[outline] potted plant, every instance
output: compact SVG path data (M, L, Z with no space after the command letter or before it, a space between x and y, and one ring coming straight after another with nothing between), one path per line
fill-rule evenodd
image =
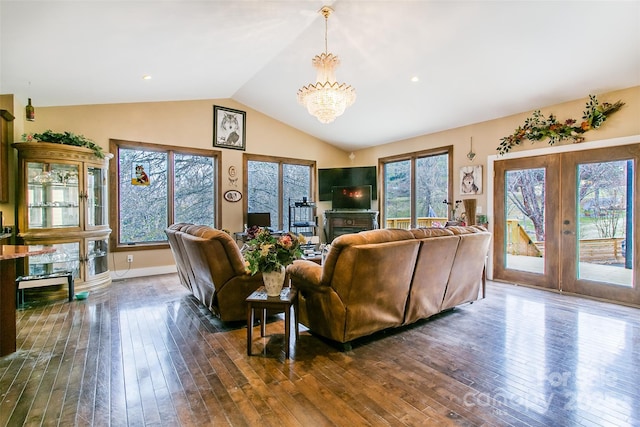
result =
M284 282L286 266L302 256L302 250L300 246L305 243L305 239L302 235L297 236L293 233L289 232L277 237L272 235L268 229L262 228L255 235L255 237L248 242L244 252L245 263L248 271L253 275L258 272L262 272L266 290L268 296L279 296Z

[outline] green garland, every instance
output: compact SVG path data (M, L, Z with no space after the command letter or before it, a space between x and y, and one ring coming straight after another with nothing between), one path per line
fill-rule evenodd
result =
M29 142L33 141L55 143L75 146L88 148L94 151L94 154L99 158L104 158L105 156L102 148L93 141L81 135L77 135L69 132L59 133L55 133L50 130L47 130L41 133L27 134L22 135L23 140Z
M558 122L555 116L552 114L547 118L538 110L534 111L532 117L526 119L524 125L516 129L513 134L502 138L497 150L500 155L507 154L513 147L521 144L525 139L534 142L549 139L549 145L553 145L557 142L565 140L570 140L576 143L584 141L583 134L592 129L597 129L603 124L607 117L620 109L626 103L619 101L613 104L607 103L599 104L595 95L589 95L589 100L586 105L580 125L576 126L577 121L573 119L568 119L563 123Z

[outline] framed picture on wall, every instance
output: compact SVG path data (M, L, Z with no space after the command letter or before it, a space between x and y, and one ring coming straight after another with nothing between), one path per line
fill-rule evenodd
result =
M482 194L482 165L476 166L467 166L461 167L460 172L460 195L473 195Z
M216 147L245 150L246 146L246 112L242 111L214 105L213 121L214 125L213 132L213 146Z

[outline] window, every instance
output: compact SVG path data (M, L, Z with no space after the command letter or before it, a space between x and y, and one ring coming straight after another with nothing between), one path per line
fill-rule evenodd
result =
M383 172L382 211L383 224L385 228L409 228L421 226L430 226L435 222L446 222L448 215L448 205L443 202L451 199L452 191L451 167L452 147L431 150L380 159L380 168Z
M280 230L289 230L289 203L306 197L310 201L314 199L315 191L315 161L283 158L245 154L244 158L245 164L245 212L269 212L271 217L271 227Z
M110 200L113 207L110 221L113 231L110 238L112 250L128 250L137 245L143 246L147 249L154 245L166 247L167 239L164 230L168 225L179 222L201 224L216 227L219 222L218 207L219 181L218 170L219 152L210 150L187 149L151 144L117 140L110 140L110 152L115 155L110 164L111 189Z

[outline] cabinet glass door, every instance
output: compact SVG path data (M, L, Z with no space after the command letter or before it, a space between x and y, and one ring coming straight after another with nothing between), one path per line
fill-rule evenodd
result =
M37 249L48 248L56 248L55 252L46 254L31 256L28 259L28 275L39 275L70 271L72 272L75 278L80 277L80 255L79 253L80 245L79 241L71 242L54 244L36 245L30 244L30 246Z
M89 240L87 243L87 255L86 259L87 263L86 265L87 271L87 280L89 280L95 276L108 271L108 239L103 239L101 240Z
M28 187L27 192L28 216L27 221L29 229L38 229L72 227L79 227L79 194L78 187L79 169L78 165L49 163L29 162L27 168Z
M106 170L96 167L89 167L87 177L87 219L86 223L87 227L94 227L108 224L107 216L106 201L107 190L106 185Z

